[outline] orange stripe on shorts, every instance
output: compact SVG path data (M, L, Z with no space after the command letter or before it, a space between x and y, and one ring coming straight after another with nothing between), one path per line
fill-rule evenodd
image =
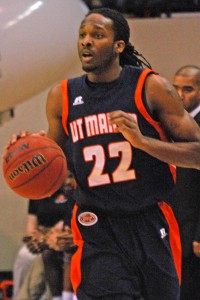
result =
M73 235L73 238L74 244L78 246L78 247L77 251L73 254L71 262L71 272L70 270L71 280L74 292L76 293L77 289L81 282L82 277L81 270L81 265L82 251L83 245L84 243L80 232L76 222L76 218L78 207L78 205L76 204L74 205L71 223L71 227Z
M178 224L175 217L171 207L166 203L165 202L161 202L160 201L159 206L164 215L169 227L169 239L173 257L174 259L175 266L179 281L180 285L181 283L181 278L182 258L182 254L180 236Z

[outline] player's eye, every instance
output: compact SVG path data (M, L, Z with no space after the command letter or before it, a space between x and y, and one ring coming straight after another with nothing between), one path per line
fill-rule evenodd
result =
M79 38L84 38L85 37L85 33L84 32L80 32L79 34Z
M95 38L100 39L104 36L100 33L95 33Z

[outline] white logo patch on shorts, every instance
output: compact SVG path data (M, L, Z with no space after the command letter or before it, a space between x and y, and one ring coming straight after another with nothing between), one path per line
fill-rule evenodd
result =
M96 222L97 224L98 218L94 213L90 212L84 212L82 213L78 216L78 219L79 223L83 225L84 226L91 226L95 224Z
M166 237L167 236L167 232L166 232L165 228L161 228L160 231L160 235L162 239Z

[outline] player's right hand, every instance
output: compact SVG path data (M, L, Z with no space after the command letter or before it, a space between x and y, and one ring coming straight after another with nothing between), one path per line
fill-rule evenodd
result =
M124 137L133 147L141 149L141 145L142 145L145 138L141 132L137 123L137 120L134 115L131 115L123 111L119 110L117 111L113 111L108 114L109 122L110 125L114 126L114 129L116 133L121 133Z
M44 130L42 130L37 133L30 133L29 131L23 130L18 134L14 133L13 133L10 140L5 146L4 148L7 150L9 149L11 145L15 144L17 141L18 140L21 138L25 137L32 134L34 135L38 135L45 136L46 134Z

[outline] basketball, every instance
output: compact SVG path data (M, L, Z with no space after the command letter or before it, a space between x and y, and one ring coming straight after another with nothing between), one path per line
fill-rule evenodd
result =
M67 172L67 164L65 154L56 142L44 136L32 134L19 139L14 144L10 146L3 157L3 175L8 186L19 195L25 198L32 199L42 199L50 196L60 188L66 178Z

